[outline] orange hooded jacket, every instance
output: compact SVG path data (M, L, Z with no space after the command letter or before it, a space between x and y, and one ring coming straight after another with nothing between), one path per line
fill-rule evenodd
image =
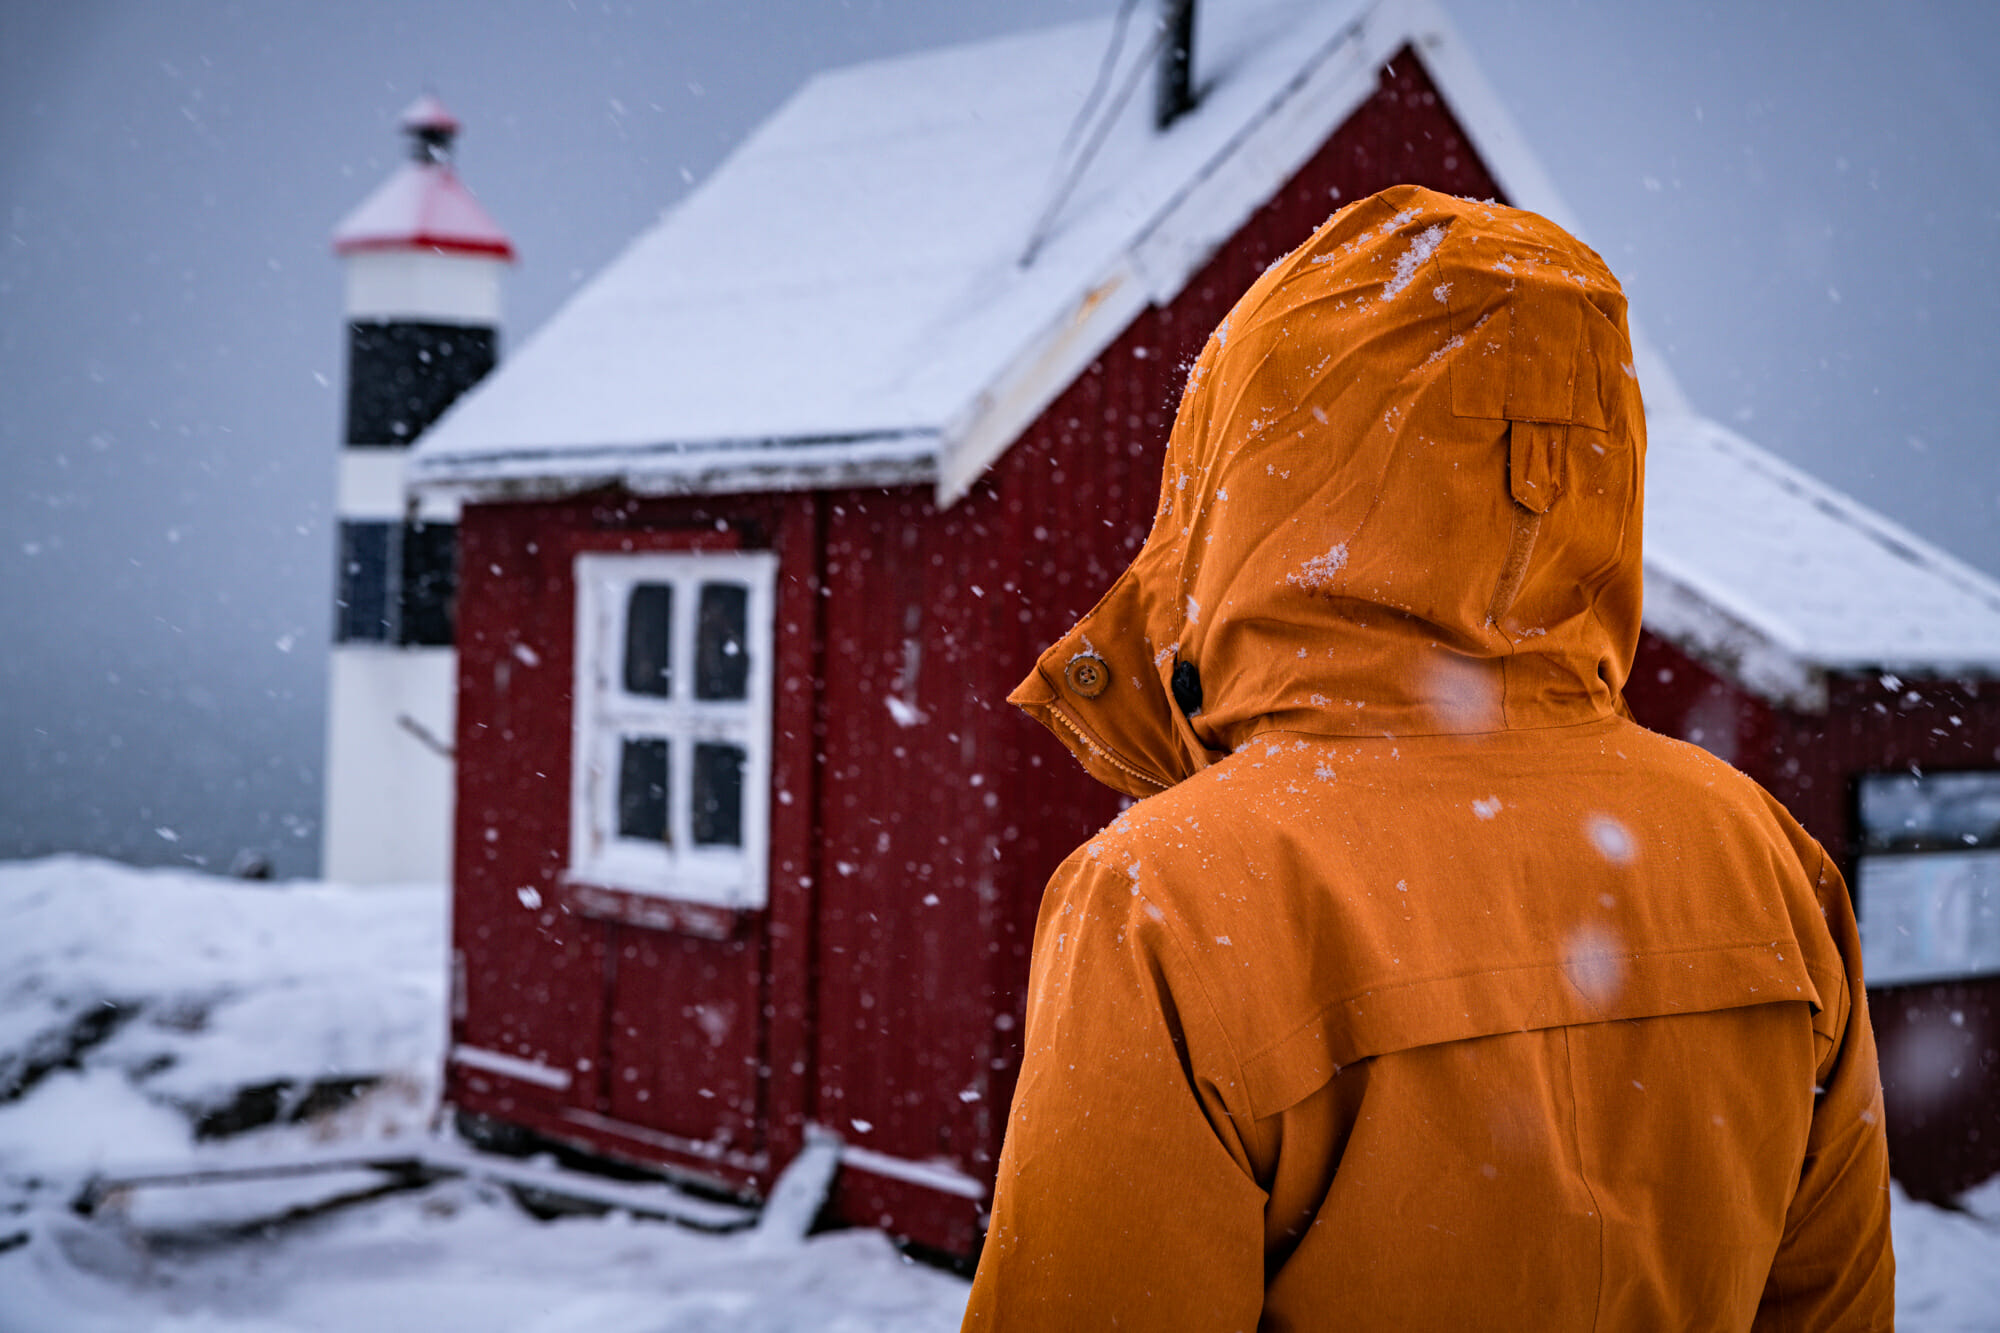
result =
M1888 1177L1878 1073L1847 892L1819 846L1753 782L1703 752L1635 726L1620 699L1640 629L1644 424L1619 286L1597 255L1539 216L1402 186L1346 207L1257 281L1216 331L1193 369L1171 437L1155 526L1130 569L1012 696L1108 784L1141 800L1062 865L1046 892L1035 937L1025 1054L967 1329L1888 1328L1893 1320Z

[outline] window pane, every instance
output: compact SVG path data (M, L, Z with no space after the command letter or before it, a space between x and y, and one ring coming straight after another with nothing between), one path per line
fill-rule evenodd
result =
M700 589L695 696L703 700L737 700L746 698L749 667L747 644L747 586L727 583L704 583Z
M743 747L723 744L697 743L694 754L692 833L696 845L742 846L742 778L747 756Z
M1866 851L1951 851L2000 846L2000 772L1947 772L1922 774L1880 774L1863 777L1860 786L1860 813Z
M618 796L620 837L665 843L670 840L667 817L669 743L666 739L625 737L622 742Z
M399 641L405 644L449 647L453 644L456 576L456 524L415 522L402 525L402 600Z
M380 642L390 638L389 613L390 524L382 522L343 520L340 524L340 539L336 621L334 635L336 642Z
M671 635L673 596L672 584L638 584L632 589L627 606L624 675L624 686L628 693L667 698L671 692Z
M1869 986L1959 980L2000 974L2000 851L1976 850L1863 855L1860 859L1855 887L1864 968Z

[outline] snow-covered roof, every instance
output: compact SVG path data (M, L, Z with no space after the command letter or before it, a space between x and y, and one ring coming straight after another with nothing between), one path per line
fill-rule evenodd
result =
M429 250L513 260L515 252L507 235L458 178L450 163L426 147L415 160L407 161L337 226L333 239L335 252L344 255L362 251L399 250ZM426 93L403 112L399 126L424 144L447 146L460 124L435 96Z
M417 481L570 486L614 480L640 490L757 489L838 481L935 482L946 503L960 495L1066 385L1148 304L1166 301L1373 90L1379 64L1410 38L1416 5L1339 0L1251 0L1199 7L1196 44L1201 103L1161 135L1151 127L1152 26L1142 6L1105 85L1102 122L1065 147L1112 40L1113 19L1080 23L833 71L812 79L703 184L624 253L423 438L411 473ZM1043 234L1032 264L1020 262L1067 166L1090 144L1097 148Z
M1776 700L1812 710L1824 705L1825 671L1879 671L1921 676L2000 676L2000 584L1852 499L1826 486L1713 421L1688 413L1649 411L1645 549L1646 626L1708 661L1720 663L1747 687Z
M1115 20L1081 23L833 71L812 79L721 166L422 437L410 463L412 484L476 497L567 493L612 483L640 493L743 491L825 485L930 483L951 504L1146 306L1165 303L1373 92L1381 63L1411 44L1508 200L1584 234L1432 0L1237 0L1200 6L1195 51L1200 104L1162 134L1151 127L1152 28L1142 20L1114 44ZM1647 521L1648 624L1777 699L1812 707L1827 669L2000 674L2000 587L1691 411L1670 370L1635 328L1635 354L1653 425Z

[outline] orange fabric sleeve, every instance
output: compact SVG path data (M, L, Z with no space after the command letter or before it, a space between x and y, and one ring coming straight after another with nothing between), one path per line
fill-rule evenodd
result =
M1784 1232L1753 1327L1760 1331L1888 1330L1894 1327L1894 1264L1890 1236L1890 1178L1877 1056L1862 983L1858 934L1845 883L1821 852L1819 876L1820 899L1837 947L1848 965L1843 995L1826 999L1848 1009L1843 1037L1820 1068L1820 1088L1798 1187L1787 1213Z
M1233 1067L1198 984L1186 975L1164 911L1139 891L1136 877L1094 863L1081 851L1061 867L1044 898L1034 945L1023 1068L1010 1116L989 1229L964 1322L965 1329L1101 1328L1251 1330L1258 1324L1264 1298L1263 1193L1253 1179L1224 1100Z

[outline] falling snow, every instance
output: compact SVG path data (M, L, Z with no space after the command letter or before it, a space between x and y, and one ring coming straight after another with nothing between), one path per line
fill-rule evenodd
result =
M1622 867L1631 864L1636 856L1636 846L1630 832L1621 821L1607 814L1597 813L1586 818L1585 825L1589 840L1600 855L1613 865Z

